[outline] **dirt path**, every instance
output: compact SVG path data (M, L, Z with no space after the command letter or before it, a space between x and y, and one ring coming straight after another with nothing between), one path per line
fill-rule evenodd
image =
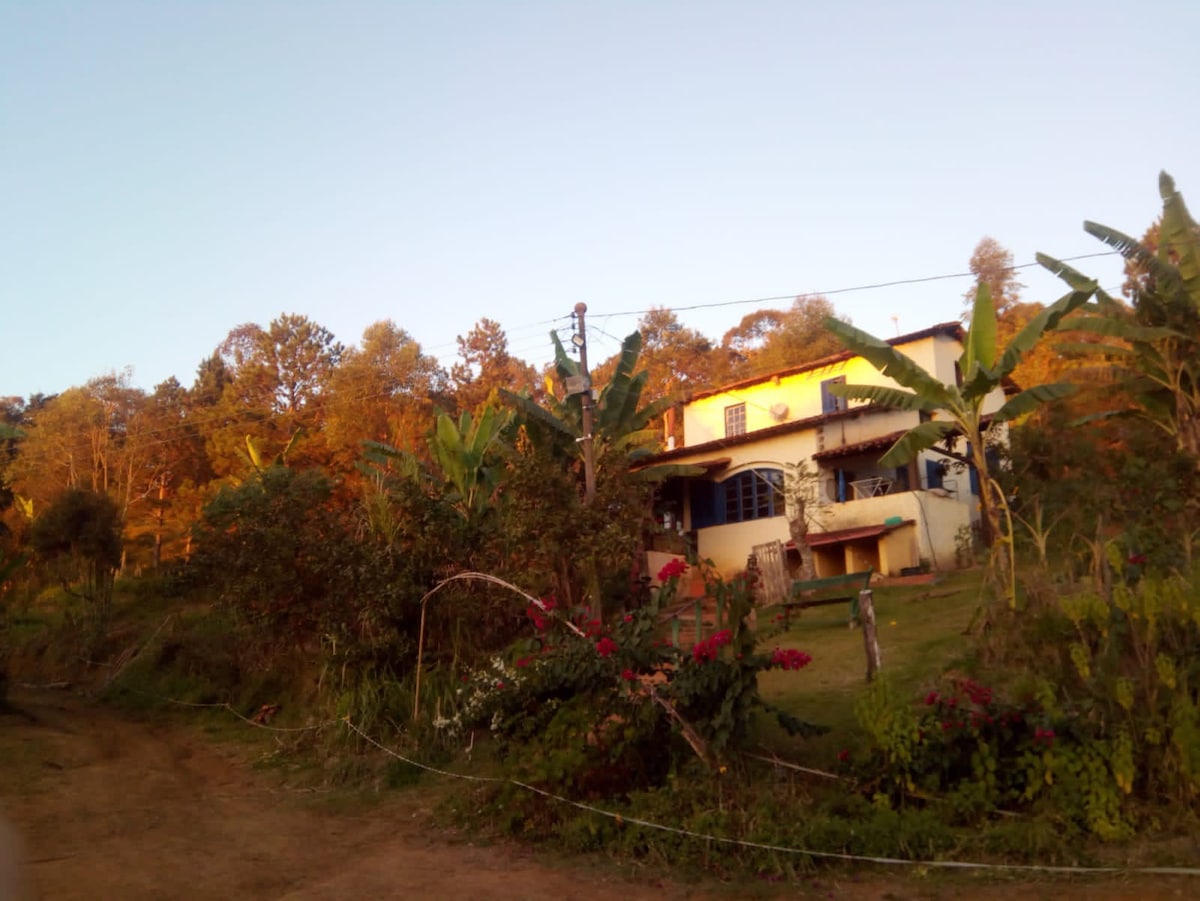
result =
M367 898L524 899L602 898L657 899L686 896L683 889L650 883L630 883L611 873L555 869L518 850L453 844L426 829L427 813L400 799L354 815L316 810L310 796L279 787L269 774L254 773L231 754L184 729L135 722L62 693L15 692L13 705L25 714L0 716L0 791L7 813L25 837L33 882L45 899L363 899Z
M312 795L281 787L278 777L252 771L231 749L218 747L186 728L137 722L63 692L15 692L12 701L21 714L0 714L0 795L5 810L24 836L34 885L44 899L424 899L640 899L809 897L903 901L932 898L1019 901L1040 898L1150 899L1195 897L1200 881L1171 879L1078 883L1048 882L996 883L979 880L925 881L906 875L829 876L791 887L760 884L699 889L645 877L633 881L604 866L562 866L512 847L474 847L431 829L418 792L399 793L395 799L351 814L312 804Z

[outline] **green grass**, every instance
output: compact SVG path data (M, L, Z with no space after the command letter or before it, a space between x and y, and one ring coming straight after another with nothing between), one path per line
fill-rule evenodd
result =
M855 704L867 687L865 650L862 630L847 628L848 604L813 608L793 617L787 633L761 632L760 647L767 650L776 647L801 649L812 656L812 664L800 671L767 671L760 676L760 690L764 700L804 720L829 727L831 733L816 739L791 739L771 719L762 721L760 740L764 746L813 767L829 767L840 749L856 746L861 736L854 713ZM935 583L916 586L878 587L873 592L882 662L881 672L901 693L917 697L940 673L961 664L970 644L965 635L981 603L981 575L980 571L952 573Z

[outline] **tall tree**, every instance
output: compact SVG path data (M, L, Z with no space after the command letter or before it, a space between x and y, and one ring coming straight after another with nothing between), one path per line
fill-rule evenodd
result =
M457 336L459 361L453 365L450 372L451 384L458 408L465 411L476 411L493 399L501 389L517 392L525 388L535 392L540 390L536 370L510 353L506 334L498 322L484 317L464 336Z
M273 457L285 447L292 446L294 459L310 463L324 462L326 454L322 431L323 412L320 403L330 378L341 358L343 348L330 331L301 315L282 314L265 329L250 323L233 329L218 350L231 380L222 392L218 410L222 424L210 434L209 447L214 469L223 476L243 470L247 435L257 442L267 455Z
M759 310L746 315L736 327L726 332L721 345L726 361L722 377L727 380L754 376L805 364L839 352L842 348L836 337L824 328L826 318L840 318L830 301L821 295L800 295L787 310Z
M969 261L970 272L975 276L976 284L987 284L996 314L1001 317L1015 304L1020 302L1021 291L1025 286L1017 280L1012 253L991 236L984 236L976 246ZM964 301L969 311L973 306L977 292L973 287L964 294Z
M326 407L326 429L329 442L335 454L346 465L359 457L363 442L369 440L408 450L415 450L434 422L437 402L446 392L447 375L435 358L424 353L419 343L391 320L373 323L365 330L359 347L347 349L330 381Z

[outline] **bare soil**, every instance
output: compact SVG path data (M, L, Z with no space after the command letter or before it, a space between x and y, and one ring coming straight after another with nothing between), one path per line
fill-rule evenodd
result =
M1120 881L995 883L967 877L946 881L873 872L819 877L802 885L687 885L598 863L562 862L512 846L476 846L448 831L434 828L422 792L400 792L380 803L316 804L312 793L287 787L276 774L254 770L241 749L218 745L187 727L142 722L63 692L14 691L12 711L0 715L0 792L6 813L24 837L30 875L40 898L51 899L364 899L376 898L487 899L629 899L819 897L860 899L987 898L1014 901L1037 898L1189 898L1200 892L1200 880L1158 878Z

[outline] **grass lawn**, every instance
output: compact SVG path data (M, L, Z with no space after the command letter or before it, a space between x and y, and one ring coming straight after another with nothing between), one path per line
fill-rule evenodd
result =
M812 663L800 672L775 670L760 674L760 689L764 700L806 721L830 727L830 734L809 740L788 737L772 719L764 718L759 730L762 746L821 769L831 767L839 749L853 747L862 739L854 714L855 703L866 689L866 661L862 630L847 627L848 604L813 608L793 617L787 633L762 632L759 646L766 651L776 647L801 649L812 656ZM932 685L937 676L961 661L971 645L965 634L981 602L981 571L954 572L931 584L874 588L874 597L883 675L901 694L914 697Z

